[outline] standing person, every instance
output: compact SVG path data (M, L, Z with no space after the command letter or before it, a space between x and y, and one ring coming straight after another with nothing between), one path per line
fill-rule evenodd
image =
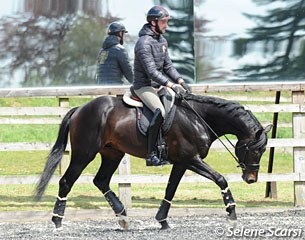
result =
M123 76L131 83L133 79L132 67L129 60L128 54L126 50L123 46L124 40L124 35L128 32L123 24L119 22L112 22L108 28L108 35L105 39L102 47L99 52L97 57L98 65L96 80L98 84L109 85L119 85L123 84Z
M186 91L191 91L190 87L186 84L181 76L175 68L173 67L172 62L168 54L168 45L167 41L162 35L167 29L170 16L167 10L160 6L154 6L147 13L147 22L142 28L139 33L139 38L135 46L134 75L133 87L135 92L148 108L154 112L154 116L148 130L148 145L147 162L152 165L157 166L167 164L169 163L159 159L155 150L155 147L162 123L165 116L165 110L158 96L156 89L152 87L152 83L167 87L173 89L177 95L181 95Z

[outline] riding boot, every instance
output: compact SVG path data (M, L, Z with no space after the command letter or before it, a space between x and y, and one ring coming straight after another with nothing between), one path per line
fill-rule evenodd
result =
M160 128L163 122L163 118L160 109L158 108L154 113L152 120L148 129L148 158L146 159L147 163L147 166L158 166L162 165L171 164L167 161L161 161L163 160L159 158L157 154L156 147L157 140L160 132Z

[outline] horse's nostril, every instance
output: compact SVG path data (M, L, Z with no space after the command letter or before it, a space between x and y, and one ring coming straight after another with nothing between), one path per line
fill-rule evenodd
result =
M246 182L249 184L255 183L256 181L256 179L252 178L249 179L248 178Z

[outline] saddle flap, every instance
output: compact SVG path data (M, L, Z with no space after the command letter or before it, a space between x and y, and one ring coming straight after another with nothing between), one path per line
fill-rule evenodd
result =
M153 116L153 112L146 106L140 101L135 99L131 91L127 91L123 96L123 100L127 105L135 107L137 112L136 117L137 115L137 126L140 132L145 136L147 135L147 131L150 124L150 122ZM161 88L161 89L158 93L159 97L164 106L166 113L166 118L164 121L163 128L162 126L163 133L166 133L169 129L172 123L174 116L176 108L176 105L174 104L175 100L175 94L172 89L166 88Z

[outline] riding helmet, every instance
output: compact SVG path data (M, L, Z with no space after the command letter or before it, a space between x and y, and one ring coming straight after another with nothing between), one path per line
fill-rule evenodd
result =
M166 19L170 19L170 16L167 10L164 8L160 6L155 6L153 7L148 11L147 16L147 22L148 22L156 20Z
M108 35L112 35L118 33L118 32L122 32L126 33L128 32L123 24L119 22L112 22L108 27Z

